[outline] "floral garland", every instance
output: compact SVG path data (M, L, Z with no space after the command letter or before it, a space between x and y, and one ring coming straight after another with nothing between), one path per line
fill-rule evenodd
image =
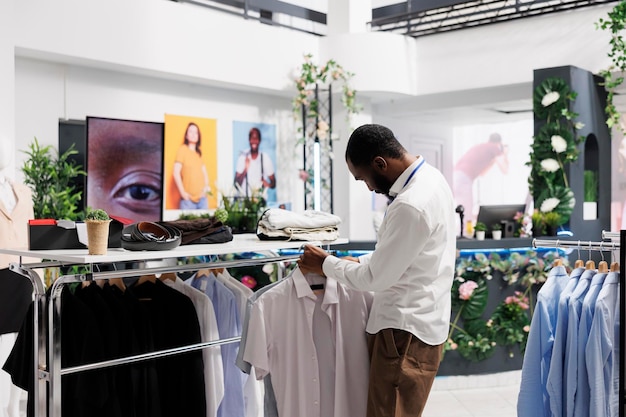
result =
M557 78L547 78L535 90L533 96L533 110L536 117L546 121L534 138L530 160L526 165L531 166L531 173L528 181L531 194L535 202L535 212L533 216L533 228L544 234L547 227L555 227L564 224L569 220L575 204L574 194L569 185L565 170L565 165L578 159L578 145L583 140L576 135L576 131L585 126L581 123L573 120L579 115L572 112L568 108L578 94L571 90L564 80Z
M303 104L308 110L306 117L311 118L318 117L318 103L314 95L315 84L325 84L328 82L338 81L342 82L342 92L341 101L348 114L348 118L356 114L361 110L361 106L356 103L356 90L351 87L349 83L354 74L346 70L334 60L329 60L321 67L315 64L312 60L312 54L305 54L303 63L300 69L300 74L295 80L297 90L297 94L292 103L294 115L297 117L301 114ZM328 121L322 120L317 125L318 134L325 135L328 130Z
M519 346L520 351L524 353L530 328L530 319L533 313L533 288L545 282L554 261L558 256L558 252L546 252L543 256L539 256L532 250L525 254L513 253L505 259L497 253L492 253L489 257L481 253L458 260L451 294L453 315L451 322L448 339L444 346L444 357L446 351L455 350L464 358L476 362L488 359L495 351L498 346L510 347L509 356L514 356L512 347ZM497 273L508 286L518 286L521 290L505 298L495 309L489 318L483 318L489 294L487 284Z
M622 31L626 28L626 1L621 0L609 13L606 19L600 18L596 24L596 29L605 30L609 30L611 34L611 38L609 42L610 48L608 55L612 62L609 67L598 72L604 79L603 84L607 92L607 103L605 107L605 112L607 115L606 123L609 128L615 127L624 134L625 129L621 122L621 114L616 107L614 103L614 97L616 89L624 82L624 77L620 76L614 77L613 72L620 74L626 73L626 44L621 35Z
M346 70L334 60L328 60L324 65L319 66L314 63L312 54L304 54L304 62L300 68L300 74L296 77L295 82L297 93L292 102L292 106L295 119L301 117L303 106L306 111L304 117L318 121L309 132L304 132L300 125L297 129L299 133L303 133L296 142L296 146L306 143L306 137L317 138L320 142L324 151L333 157L331 150L330 143L332 132L330 131L329 120L325 120L319 112L319 104L315 94L315 86L328 84L336 81L342 83L341 102L347 113L346 118L349 122L352 116L358 114L362 108L356 101L356 90L350 86L350 81L355 74ZM314 188L314 176L312 170L301 169L298 176L305 184L307 193L312 193ZM320 187L327 189L331 186L323 179Z

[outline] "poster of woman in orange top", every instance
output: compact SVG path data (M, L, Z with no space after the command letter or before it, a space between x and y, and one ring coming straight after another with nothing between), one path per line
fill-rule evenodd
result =
M217 195L213 192L217 171L216 120L196 117L171 115L165 115L164 154L164 173L165 209L186 211L193 210L206 210L217 207Z

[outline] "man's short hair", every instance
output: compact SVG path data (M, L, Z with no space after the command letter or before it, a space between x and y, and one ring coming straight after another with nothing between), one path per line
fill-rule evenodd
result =
M405 149L396 138L391 130L385 126L374 124L367 124L361 126L354 130L349 139L346 149L345 157L353 166L364 166L370 163L377 156L387 157L396 159L400 159L406 151Z

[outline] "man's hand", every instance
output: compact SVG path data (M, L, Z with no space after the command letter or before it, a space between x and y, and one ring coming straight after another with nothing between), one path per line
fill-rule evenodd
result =
M324 275L322 267L324 261L327 256L329 256L327 252L320 248L316 246L308 245L304 245L303 253L297 263L299 267L303 273L315 273L320 275Z

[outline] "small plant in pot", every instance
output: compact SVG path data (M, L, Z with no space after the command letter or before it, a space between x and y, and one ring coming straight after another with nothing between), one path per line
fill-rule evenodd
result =
M102 209L92 209L88 207L86 211L85 220L87 232L88 250L90 255L102 255L107 253L108 240L109 234L109 226L111 220L107 212Z
M502 236L502 224L500 223L496 223L492 225L491 230L492 234L492 238L495 240L500 240Z
M476 239L479 240L484 240L486 231L487 231L487 227L485 223L481 222L477 222L475 226L475 231Z

